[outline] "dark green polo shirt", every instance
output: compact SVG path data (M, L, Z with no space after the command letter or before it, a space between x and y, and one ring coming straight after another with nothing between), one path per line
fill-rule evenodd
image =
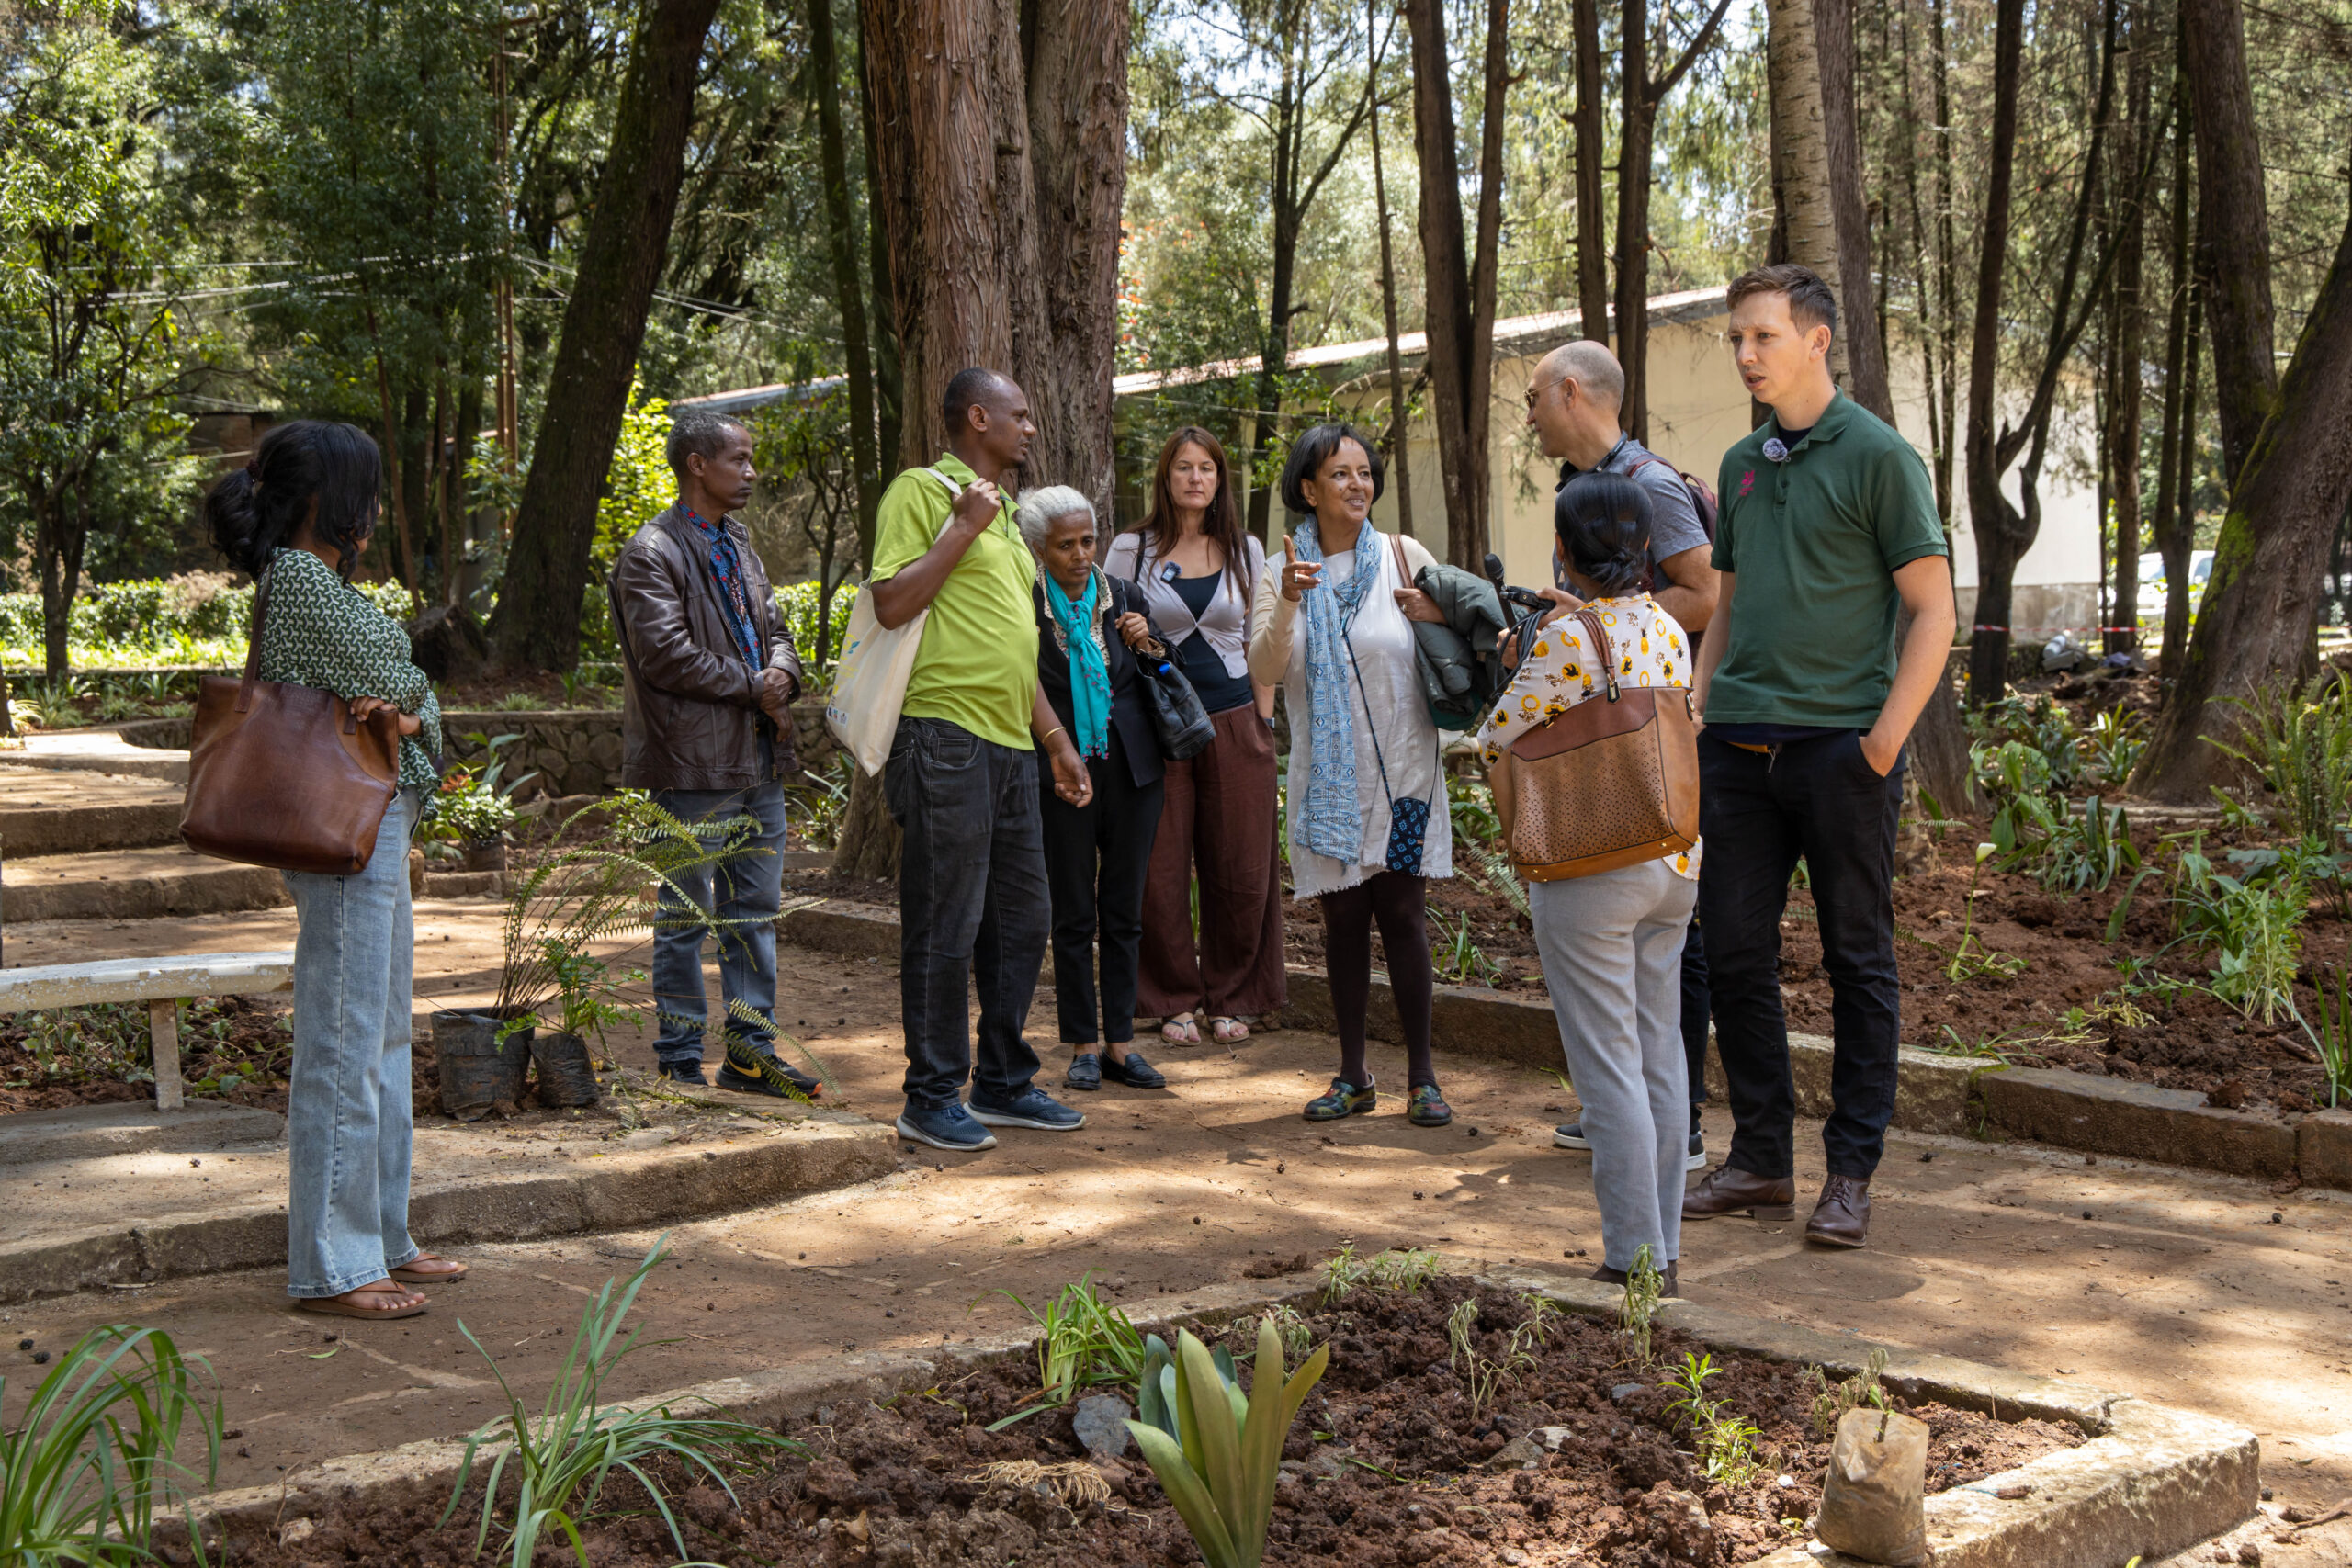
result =
M1719 474L1720 512L1712 564L1736 575L1725 651L1709 686L1706 721L1868 728L1887 698L1896 666L1895 630L1900 602L1891 573L1916 558L1949 554L1928 472L1915 450L1895 430L1840 393L1804 438L1777 464L1766 456L1766 442L1779 440L1779 422L1772 418L1726 452Z

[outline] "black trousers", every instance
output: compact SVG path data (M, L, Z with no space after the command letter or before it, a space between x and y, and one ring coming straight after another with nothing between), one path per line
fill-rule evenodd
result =
M1087 807L1073 807L1055 794L1050 763L1041 750L1037 758L1045 857L1052 915L1051 939L1060 1037L1065 1044L1093 1045L1099 1038L1115 1045L1133 1041L1146 884L1165 794L1165 780L1136 786L1115 728L1109 732L1110 757L1088 761L1094 793ZM1100 973L1099 1000L1095 971L1098 933Z
M1047 942L1046 893L1033 754L992 743L944 719L901 717L884 777L886 802L901 829L902 1020L909 1066L903 1088L910 1108L934 1110L957 1102L968 1077L976 1094L996 1105L1008 1104L1028 1087L1040 1063L1022 1034ZM968 998L976 989L980 1005L976 1051Z
M1685 1048L1692 1130L1699 1128L1700 1107L1707 1099L1705 1064L1711 1010L1711 990L1702 927L1695 913L1687 930L1680 971L1681 1024Z
M1781 920L1792 874L1800 855L1807 865L1833 1000L1832 1111L1822 1134L1828 1173L1867 1179L1878 1165L1895 1095L1900 1013L1891 886L1904 761L1882 778L1861 756L1859 733L1840 732L1752 752L1702 731L1698 740L1704 847L1698 909L1705 930L1712 1006L1736 1126L1728 1164L1768 1179L1792 1175L1795 1102L1779 972Z

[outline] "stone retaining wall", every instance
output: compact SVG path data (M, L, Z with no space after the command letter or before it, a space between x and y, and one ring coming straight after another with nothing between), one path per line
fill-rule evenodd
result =
M519 736L499 750L507 781L536 773L517 792L516 799L607 794L621 787L621 712L617 709L527 711L483 710L445 712L443 717L451 761L476 761L485 749L468 736ZM793 708L796 751L801 767L820 772L838 749L825 725L822 704L804 701Z

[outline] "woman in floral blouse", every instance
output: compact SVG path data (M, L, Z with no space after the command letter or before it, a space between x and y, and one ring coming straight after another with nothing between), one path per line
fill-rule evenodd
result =
M1593 1179L1602 1222L1604 1258L1594 1278L1620 1284L1643 1246L1673 1289L1690 1116L1686 1063L1679 1026L1681 952L1695 899L1701 845L1689 852L1579 878L1529 885L1533 928L1593 1161ZM1489 768L1516 738L1606 689L1604 660L1614 661L1618 686L1688 688L1691 663L1687 634L1642 587L1650 530L1650 505L1642 486L1623 475L1594 470L1572 479L1555 498L1556 552L1574 592L1558 591L1522 666L1476 734ZM1611 646L1598 649L1573 610L1582 606L1598 615Z
M439 709L426 676L410 661L407 635L349 584L348 577L371 537L378 513L380 460L373 440L350 424L297 420L264 434L248 464L213 486L205 506L212 540L232 565L254 575L264 604L258 673L263 680L322 688L347 699L359 718L388 706L401 713L400 791L385 815L368 868L353 876L284 872L300 924L294 970L294 1049L289 1096L289 1293L304 1310L368 1319L405 1318L425 1310L426 1299L413 1285L454 1281L466 1266L420 1250L407 1234L412 1136L410 1022L413 939L407 867L409 839L438 780Z

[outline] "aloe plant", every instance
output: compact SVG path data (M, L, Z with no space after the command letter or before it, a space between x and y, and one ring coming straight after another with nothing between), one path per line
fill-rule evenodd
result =
M1262 1559L1283 1441L1299 1407L1329 1365L1329 1346L1319 1347L1286 1381L1280 1332L1271 1321L1261 1319L1252 1392L1246 1398L1217 1365L1209 1349L1189 1331L1181 1332L1170 1373L1177 1435L1140 1419L1127 1422L1142 1452L1195 1540L1208 1568L1257 1568Z

